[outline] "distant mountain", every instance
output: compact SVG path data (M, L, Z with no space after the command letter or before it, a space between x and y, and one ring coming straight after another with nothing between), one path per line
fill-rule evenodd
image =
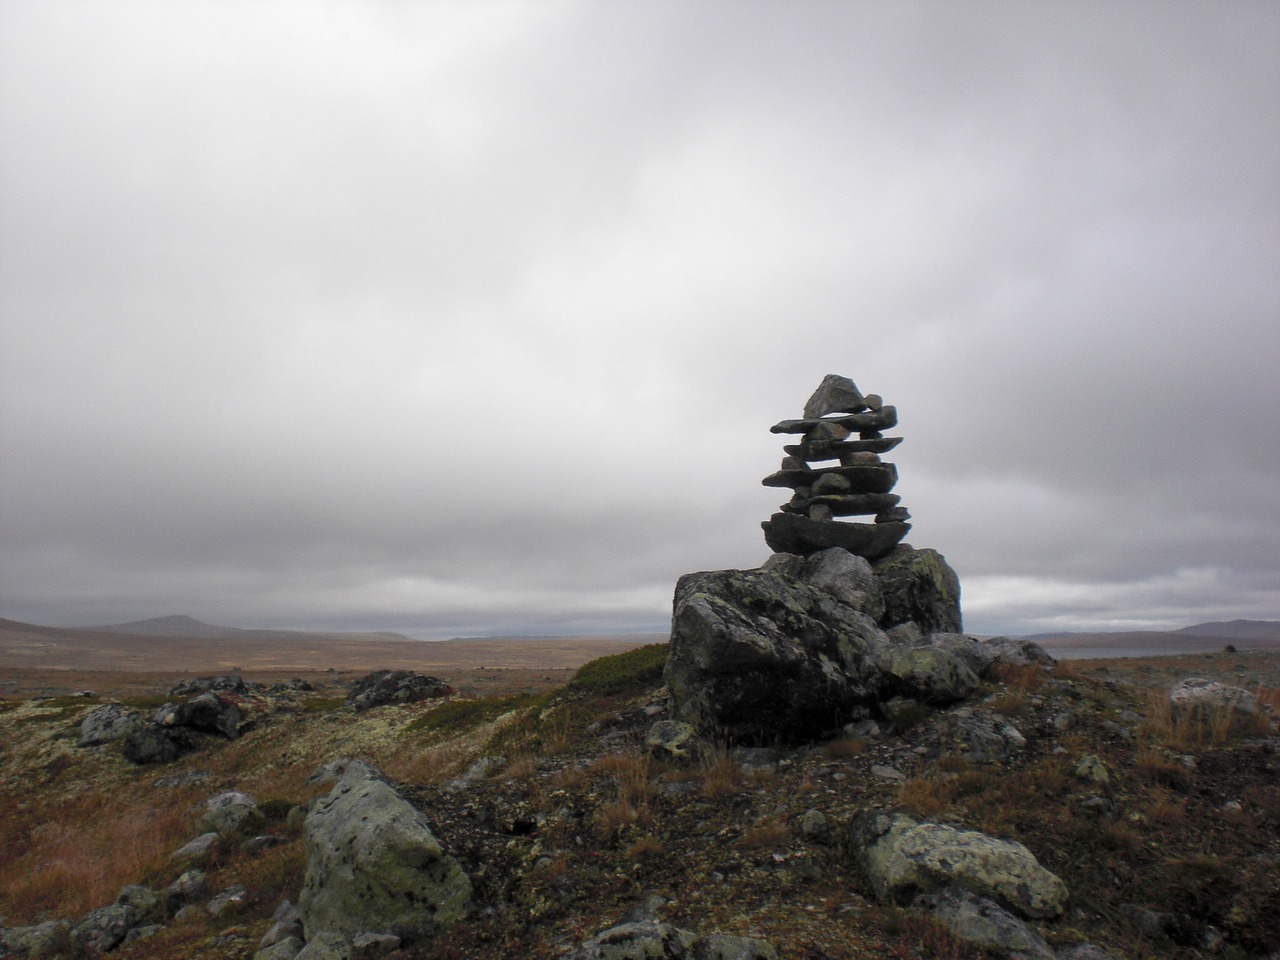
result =
M1280 622L1237 619L1229 622L1210 622L1183 628L1175 632L1180 634L1229 640L1265 640L1280 639Z
M368 640L419 642L402 634L386 631L366 632L312 631L255 628L249 629L213 625L202 622L187 615L171 615L120 624L80 628L90 632L165 638L243 640L250 639L277 640L304 640L317 638L331 640L363 641Z
M145 636L211 638L242 638L247 631L237 628L217 626L204 623L186 615L170 615L125 623L83 628L94 632Z

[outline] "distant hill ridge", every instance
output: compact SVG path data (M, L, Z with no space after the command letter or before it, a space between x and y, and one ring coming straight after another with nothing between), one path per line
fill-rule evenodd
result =
M1280 636L1280 621L1262 621L1238 619L1226 622L1210 622L1183 628L1175 632L1182 634L1217 638L1246 640L1255 639L1270 639Z
M315 637L356 640L365 639L418 642L412 638L395 632L369 632L311 631L228 627L208 624L187 615L169 615L125 623L81 628L91 632L157 637L204 639L300 639Z

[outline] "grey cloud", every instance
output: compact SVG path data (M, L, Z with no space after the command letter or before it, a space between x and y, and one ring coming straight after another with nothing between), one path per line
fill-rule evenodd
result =
M11 2L0 15L0 134L8 145L0 236L0 485L0 613L48 622L124 620L180 609L224 621L416 625L425 636L572 624L660 624L676 576L691 569L759 564L766 552L757 526L779 499L757 485L781 454L768 425L796 413L822 374L841 371L900 406L906 441L896 454L916 543L939 547L960 569L973 610L994 629L1092 617L1079 597L1094 592L1113 619L1194 618L1211 601L1148 588L1205 570L1203 591L1257 615L1276 615L1275 403L1270 361L1280 350L1280 204L1276 11L1268 4L714 4L261 5L251 13L216 3L150 8L116 1L88 8Z

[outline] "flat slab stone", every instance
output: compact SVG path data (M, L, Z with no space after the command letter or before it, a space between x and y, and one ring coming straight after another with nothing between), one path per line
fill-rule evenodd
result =
M890 451L901 443L903 438L899 437L881 437L881 438L844 441L810 442L784 446L784 452L788 455L806 461L818 461L836 459L844 455L861 452L882 453Z
M777 553L805 555L834 547L839 547L870 560L886 554L904 538L912 525L899 521L870 524L811 520L804 516L787 513L776 513L762 524L767 545Z
M845 495L823 495L806 498L797 498L782 507L783 512L807 515L810 507L816 505L828 506L834 516L873 515L894 507L899 503L900 497L896 494L879 493L877 494Z
M879 410L834 417L815 419L783 420L770 428L770 433L807 434L812 430L823 425L835 425L845 428L851 432L878 431L891 428L897 425L896 406L886 405Z
M762 484L766 486L794 488L810 486L825 475L834 474L848 479L851 493L888 493L896 483L898 478L896 466L891 463L869 463L850 466L838 466L813 469L796 469L780 470L763 479Z

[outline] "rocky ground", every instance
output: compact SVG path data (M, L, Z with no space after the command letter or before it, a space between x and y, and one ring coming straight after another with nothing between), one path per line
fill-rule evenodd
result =
M1280 956L1280 736L1267 720L1225 714L1181 721L1167 695L1178 680L1197 675L1245 687L1280 709L1280 655L1241 653L1004 668L985 678L976 696L946 710L921 707L807 744L736 748L713 743L686 759L648 750L645 736L670 710L660 673L666 649L652 646L590 664L570 680L548 674L446 679L455 691L433 699L356 711L344 703L355 675L314 674L303 684L226 695L241 713L233 736L199 730L194 750L171 762L138 766L123 757L120 740L80 748L83 720L110 698L149 716L173 700L173 678L145 689L109 682L36 694L27 676L0 701L0 912L15 954L24 950L16 931L53 920L36 949L44 956L89 957L115 937L110 922L134 931L108 955L121 958L253 957L283 901L297 902L306 876L303 818L335 785L316 772L339 758L358 758L382 773L397 793L422 813L442 848L458 861L472 888L470 911L445 932L405 949L368 941L359 949L398 958L559 958L627 920L690 931L706 957L765 942L784 958L1032 956L1142 958L1244 958ZM958 937L936 909L876 877L866 855L866 816L877 811L1020 843L1065 886L1063 912L1018 921L1046 945L984 949ZM211 824L207 801L232 791L246 795L235 823ZM190 840L214 832L203 851L173 855ZM99 912L135 884L111 916Z

